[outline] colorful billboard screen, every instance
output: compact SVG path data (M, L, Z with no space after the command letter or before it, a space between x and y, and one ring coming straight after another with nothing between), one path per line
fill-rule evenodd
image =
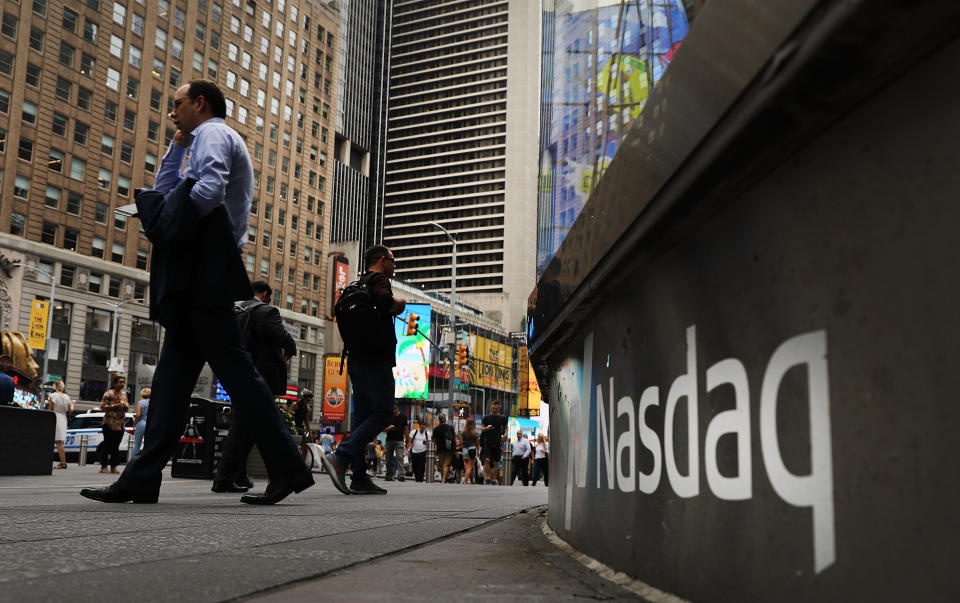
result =
M394 322L398 342L396 350L396 366L394 370L395 384L395 398L428 399L428 372L431 356L431 345L428 339L431 335L431 306L427 304L408 304L405 309ZM415 316L415 321L418 325L418 333L407 335L408 328L411 323L411 315Z

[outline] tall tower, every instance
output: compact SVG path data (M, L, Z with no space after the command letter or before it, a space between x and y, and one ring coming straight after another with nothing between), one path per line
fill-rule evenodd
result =
M423 2L398 1L393 7L383 222L383 241L398 255L397 277L428 290L449 291L451 282L451 246L446 236L427 222L438 222L457 238L457 294L512 329L520 328L527 298L535 282L539 99L539 30L541 15L539 3L526 0L472 0L431 5Z
M339 65L339 79L334 160L334 183L330 237L332 243L353 243L360 250L378 241L382 230L383 166L385 150L387 92L386 88L389 62L391 2L372 2L365 0L342 0L337 3L341 17L341 37Z

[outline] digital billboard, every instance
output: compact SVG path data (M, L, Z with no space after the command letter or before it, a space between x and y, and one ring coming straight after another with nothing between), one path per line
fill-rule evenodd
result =
M660 81L689 30L687 11L681 0L579 0L575 2L558 0L544 3L542 62L541 152L539 186L538 277L544 270L617 152L625 135L643 110L649 93Z
M404 312L397 316L394 322L397 339L395 376L395 398L428 399L428 373L431 356L431 344L428 338L431 336L431 306L427 304L407 304ZM406 335L411 315L415 315L418 322L418 334Z

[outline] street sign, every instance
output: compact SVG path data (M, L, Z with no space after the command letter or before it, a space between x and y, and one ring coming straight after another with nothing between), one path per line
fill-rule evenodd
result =
M33 299L29 322L28 343L29 347L35 350L42 350L46 348L46 336L48 313L48 301Z

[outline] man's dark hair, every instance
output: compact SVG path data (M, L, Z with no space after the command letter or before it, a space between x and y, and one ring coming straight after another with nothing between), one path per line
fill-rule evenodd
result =
M383 245L377 244L369 247L365 250L364 255L365 267L368 269L378 262L380 258L389 254L389 249Z
M272 288L266 281L260 280L256 280L251 286L253 291L255 295L257 294L266 293L272 296Z
M214 117L226 118L226 101L223 93L220 89L214 82L207 80L194 80L189 83L187 95L190 99L194 100L202 95L209 106Z

